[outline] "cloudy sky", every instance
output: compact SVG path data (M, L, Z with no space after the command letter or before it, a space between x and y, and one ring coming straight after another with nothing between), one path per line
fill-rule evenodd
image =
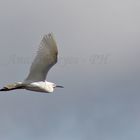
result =
M0 4L0 83L1 87L8 83L24 80L28 74L30 65L36 53L38 46L43 35L49 32L53 32L55 36L59 49L59 62L49 73L48 80L64 86L64 89L57 89L53 94L45 94L22 90L12 91L0 94L0 139L5 140L65 140L129 140L139 140L140 136L139 132L140 128L140 77L140 66L139 62L140 58L140 2L136 0L72 0L61 0L57 1L53 0L1 0Z

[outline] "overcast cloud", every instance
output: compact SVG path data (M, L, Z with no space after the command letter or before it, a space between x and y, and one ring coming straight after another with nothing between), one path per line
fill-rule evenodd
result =
M49 73L48 80L64 86L64 89L57 89L54 93L50 94L35 93L30 91L22 90L12 91L0 94L0 139L3 140L76 140L131 140L139 140L140 136L139 132L140 128L140 90L139 86L140 80L140 66L139 62L140 58L140 1L134 0L80 0L58 0L60 1L50 0L1 0L0 3L0 67L0 85L2 86L8 83L24 80L28 74L30 65L36 53L38 46L43 35L49 32L53 32L59 47L59 62Z

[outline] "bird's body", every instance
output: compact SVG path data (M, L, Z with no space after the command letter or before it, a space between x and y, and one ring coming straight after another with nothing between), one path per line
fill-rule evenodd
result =
M40 92L44 92L49 93L53 92L56 85L53 83L45 81L41 81L39 82L34 82L27 84L26 85L26 89L28 90Z
M57 46L52 34L50 32L49 34L44 36L40 44L40 46L37 55L34 60L31 66L29 74L26 79L22 82L19 82L5 86L1 89L0 90L1 91L6 91L18 89L24 89L33 91L49 93L53 92L55 87L59 87L62 88L62 86L59 86L51 82L47 82L46 79L47 74L51 67L55 64L56 64L57 60L57 55L58 53Z

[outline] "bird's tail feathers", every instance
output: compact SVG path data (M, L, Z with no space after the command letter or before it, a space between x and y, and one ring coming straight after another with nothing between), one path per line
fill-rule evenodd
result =
M21 89L25 87L24 86L22 83L18 82L18 83L9 84L0 89L0 91L8 91L17 89Z

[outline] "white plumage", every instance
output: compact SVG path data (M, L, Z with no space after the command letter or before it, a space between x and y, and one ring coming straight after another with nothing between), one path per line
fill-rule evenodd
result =
M18 82L13 84L10 84L6 86L1 89L0 90L1 91L7 91L17 89L24 89L41 92L45 92L48 93L53 92L55 87L59 87L64 88L61 86L59 86L51 82L48 82L45 80L48 73L48 72L53 65L56 64L57 60L57 53L58 55L57 45L53 36L52 33L47 34L49 35L44 35L44 36L39 46L39 49L35 58L31 66L29 74L26 79L22 82Z

